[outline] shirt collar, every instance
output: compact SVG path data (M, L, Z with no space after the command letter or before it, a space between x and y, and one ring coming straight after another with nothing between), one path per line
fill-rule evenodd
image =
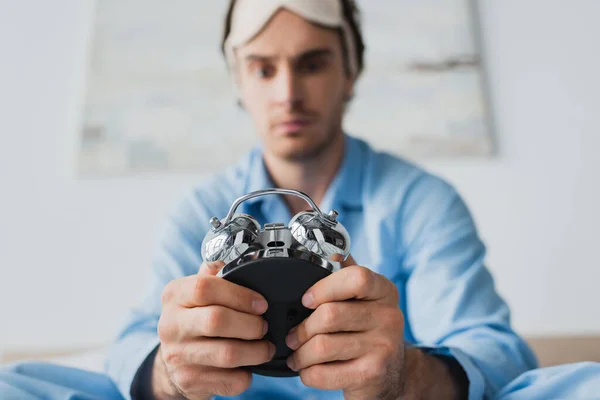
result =
M344 134L344 155L341 165L332 182L326 192L322 202L319 207L325 213L334 208L360 208L362 204L362 193L363 171L366 160L365 151L362 140ZM250 159L246 189L246 193L258 190L275 187L264 163L262 144L253 149ZM251 205L267 202L261 207L266 207L276 196L259 196L246 201Z

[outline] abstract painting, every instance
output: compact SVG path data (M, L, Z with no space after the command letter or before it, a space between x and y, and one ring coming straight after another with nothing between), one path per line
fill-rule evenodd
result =
M222 24L228 0L199 1L195 0L96 0L84 109L79 138L78 168L81 176L117 176L163 172L183 172L202 173L219 169L234 162L258 141L251 119L237 104L233 85L220 51ZM344 127L349 134L366 139L375 147L409 158L490 155L493 149L484 90L481 58L477 45L477 24L472 3L468 0L359 0L366 47L365 70L357 84L355 96L347 112Z

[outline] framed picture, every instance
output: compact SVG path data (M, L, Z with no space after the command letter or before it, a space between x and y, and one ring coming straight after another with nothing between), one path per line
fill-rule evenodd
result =
M238 107L233 84L220 51L220 45L227 0L198 1L194 0L96 0L96 7L83 120L79 136L78 168L81 176L117 176L163 172L205 172L219 169L234 162L258 141L250 116ZM478 50L476 13L470 0L365 0L358 2L362 12L361 23L366 44L365 69L357 84L355 96L348 109L344 127L349 134L367 139L374 147L412 158L428 157L487 156L494 150L484 93L481 56Z

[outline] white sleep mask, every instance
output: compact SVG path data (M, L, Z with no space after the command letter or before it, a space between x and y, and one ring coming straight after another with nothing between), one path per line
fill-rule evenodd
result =
M348 65L350 76L355 78L358 72L357 61L357 56L354 44L353 35L349 25L344 18L341 0L237 0L231 18L231 29L225 43L225 50L228 64L231 68L235 62L235 49L253 39L264 27L279 9L284 8L304 18L309 21L326 27L341 28L344 42L348 55Z

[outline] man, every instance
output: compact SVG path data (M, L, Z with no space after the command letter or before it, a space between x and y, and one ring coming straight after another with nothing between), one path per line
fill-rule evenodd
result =
M344 0L233 0L226 18L223 48L243 108L251 115L262 144L236 165L207 179L190 194L172 215L154 262L153 281L146 299L136 311L111 352L107 369L125 396L139 397L207 399L234 396L253 398L391 399L420 397L434 399L492 396L498 389L537 364L527 345L510 329L508 307L496 293L491 276L483 265L484 249L468 211L453 188L441 180L400 159L373 151L367 144L344 134L341 120L363 65L363 46L353 2ZM294 351L287 364L299 373L299 378L278 379L250 374L239 366L261 364L273 358L274 346L263 338L266 327L261 315L269 307L261 295L214 276L223 264L202 264L200 249L212 215L222 218L236 198L248 192L269 187L291 188L308 193L323 210L337 209L352 239L352 256L347 267L321 281L308 291L303 302L316 311L288 335L287 343ZM307 207L300 198L258 197L242 204L238 211L253 215L260 222L285 222Z
M485 250L463 201L449 184L396 157L373 151L366 143L343 133L342 119L363 65L363 46L354 5L350 0L233 0L227 16L223 48L243 106L252 117L262 143L237 165L210 177L193 190L171 216L153 263L152 283L146 298L134 313L110 353L106 369L125 398L208 399L230 396L260 399L324 399L471 398L489 397L537 362L525 343L510 328L508 307L494 290L492 278L483 264ZM304 304L316 311L288 335L287 342L294 351L287 364L300 373L298 378L273 378L249 374L239 366L263 364L274 355L273 345L262 339L267 328L261 316L269 306L259 294L214 276L223 264L203 264L200 251L210 216L224 216L237 196L269 186L295 189L309 194L323 210L337 209L352 239L352 255L345 268L320 281L303 296ZM109 399L117 390L103 377L87 375L91 382L103 382L81 388L85 374L27 365L0 375L0 383L32 394L31 387L53 388L56 397L84 393ZM306 205L296 198L258 197L242 204L240 211L254 216L260 222L286 222Z

